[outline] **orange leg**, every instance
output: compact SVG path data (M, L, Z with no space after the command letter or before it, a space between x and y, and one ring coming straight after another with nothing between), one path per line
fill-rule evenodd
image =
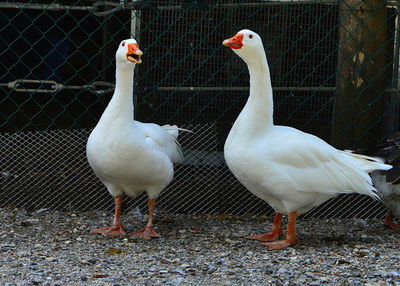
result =
M284 248L288 246L293 245L297 242L297 239L295 229L297 211L289 213L288 218L288 228L286 238L285 240L281 240L272 242L265 242L261 244L267 246L268 246L270 250L274 250Z
M112 226L96 229L91 231L91 233L97 233L109 235L125 235L126 233L124 229L123 228L120 217L120 213L122 201L122 197L121 195L114 197L115 209L115 213L113 222Z
M282 214L276 212L273 223L272 230L270 233L260 234L255 234L245 238L250 239L262 241L275 241L279 239L279 236L284 234L283 232L281 220L282 220Z
M138 231L130 233L129 235L134 236L139 236L143 238L144 239L149 240L152 238L159 238L162 236L154 230L153 225L153 221L152 219L155 202L155 199L149 199L148 202L149 213L149 217L147 225L142 229Z
M400 225L397 224L393 222L393 213L389 210L388 210L385 218L384 225L385 225L394 230L400 230Z

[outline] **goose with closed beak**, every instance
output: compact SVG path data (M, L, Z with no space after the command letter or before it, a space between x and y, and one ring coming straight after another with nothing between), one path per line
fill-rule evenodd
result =
M250 76L250 92L247 102L232 127L224 146L224 154L227 165L238 180L249 190L258 197L269 203L276 211L271 232L263 234L250 236L249 238L262 241L271 249L279 249L295 244L297 240L295 229L296 217L316 206L341 193L358 193L378 198L369 173L378 170L387 170L392 167L379 160L370 157L336 149L318 137L303 132L294 128L274 125L273 120L273 98L269 67L261 38L254 32L246 29L239 31L234 37L224 40L222 44L230 48L247 63ZM285 240L278 240L283 233L281 220L283 215L288 215L288 226Z

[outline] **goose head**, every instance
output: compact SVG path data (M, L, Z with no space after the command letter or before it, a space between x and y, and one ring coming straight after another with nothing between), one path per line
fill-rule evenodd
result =
M230 47L232 50L248 64L255 63L259 62L265 58L265 52L261 38L258 34L248 29L245 29L240 31L234 36L230 38L223 41L223 45Z
M135 39L128 39L121 41L117 50L116 55L116 60L117 64L127 66L135 66L133 65L138 64L142 63L141 56L143 53L138 47L137 43Z

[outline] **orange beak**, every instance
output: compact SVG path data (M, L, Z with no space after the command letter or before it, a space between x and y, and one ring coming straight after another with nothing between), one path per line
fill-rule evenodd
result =
M126 57L127 55L127 60L130 61L134 63L141 63L142 61L140 57L143 53L138 47L136 43L132 44L128 44L128 51Z
M227 39L223 41L223 45L227 46L233 49L240 49L243 45L242 41L243 39L243 34L241 33L237 33L234 37Z

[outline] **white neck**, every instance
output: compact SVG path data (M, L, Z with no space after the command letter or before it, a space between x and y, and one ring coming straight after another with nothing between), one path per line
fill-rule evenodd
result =
M114 94L102 116L100 121L113 122L114 125L117 122L133 122L134 118L133 95L133 75L134 65L126 66L122 66L117 63L116 72L116 82Z
M273 101L272 88L269 69L266 58L265 52L261 58L248 63L248 67L250 75L250 94L246 104L239 116L234 125L240 124L240 130L245 133L239 136L246 136L247 138L254 137L273 126Z

